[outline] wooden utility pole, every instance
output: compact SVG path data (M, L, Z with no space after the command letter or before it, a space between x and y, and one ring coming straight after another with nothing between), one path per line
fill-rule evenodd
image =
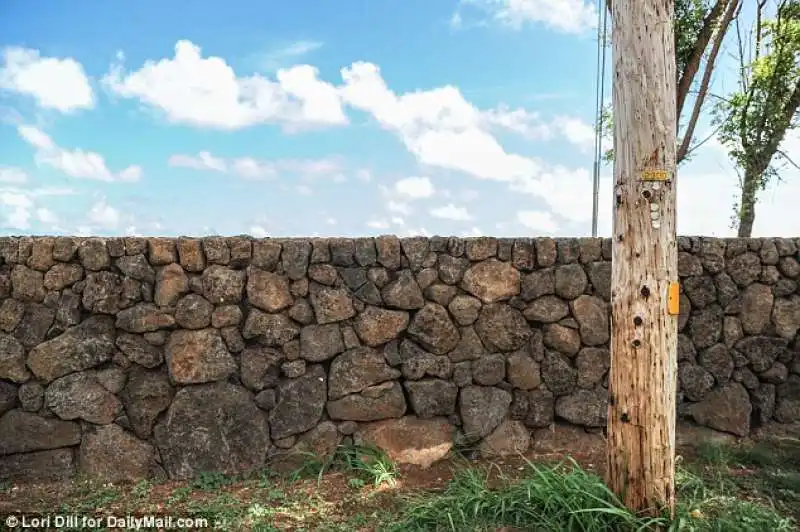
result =
M666 511L674 515L674 492L678 287L677 282L676 209L676 73L673 26L674 0L612 0L614 149L614 205L612 259L612 328L607 451L607 484L631 510L654 516Z

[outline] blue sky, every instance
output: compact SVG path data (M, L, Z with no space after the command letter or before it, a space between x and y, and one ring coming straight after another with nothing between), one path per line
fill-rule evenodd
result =
M3 1L0 12L0 230L4 234L250 234L254 236L414 235L587 235L590 231L595 62L595 5L584 0L482 0L309 2L197 1L190 4L149 0L114 2ZM679 189L679 233L727 235L737 176L719 145L710 141L682 171ZM800 190L791 178L779 189L766 191L758 209L756 234L800 235L789 197ZM600 233L610 234L610 168L603 169Z

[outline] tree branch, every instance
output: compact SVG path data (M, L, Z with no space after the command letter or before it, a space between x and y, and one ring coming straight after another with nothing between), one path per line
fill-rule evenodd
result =
M739 0L730 0L720 25L715 34L711 50L708 57L703 77L697 98L695 100L693 110L680 146L676 155L676 160L679 164L686 157L700 114L710 82L716 60L727 30L739 5Z
M793 161L791 157L782 150L777 150L776 154L777 153L780 154L784 159L797 169L800 170L800 165Z
M738 2L738 0L717 0L715 4L708 14L704 19L703 26L698 34L693 50L683 70L680 74L677 87L676 100L677 118L680 119L687 95L690 88L700 66L702 58L714 32L714 25L722 14L725 7L730 2Z

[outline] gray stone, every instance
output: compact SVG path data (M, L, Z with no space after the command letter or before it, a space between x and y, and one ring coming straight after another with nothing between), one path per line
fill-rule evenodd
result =
M243 328L242 334L245 339L249 339L258 338L260 342L266 345L276 347L282 346L297 337L300 333L300 328L296 325L286 316L282 314L266 314L256 309L251 309L248 315Z
M534 300L546 295L551 295L555 293L555 274L553 268L546 268L537 270L523 276L521 282L521 289L520 294L523 300L528 301Z
M84 271L80 264L70 263L57 263L50 268L45 274L43 280L44 287L48 290L55 291L59 291L74 284L84 278Z
M692 339L696 347L702 349L719 342L722 336L723 318L724 317L722 309L717 305L713 305L692 313L689 322L689 327Z
M301 376L305 374L306 370L306 360L294 360L281 363L281 373L288 378L296 378Z
M535 247L537 255L537 262L540 267L545 267L552 266L556 263L557 255L556 241L551 238L535 238Z
M453 323L444 307L435 303L427 303L423 308L417 311L407 330L408 335L425 348L435 354L446 354L457 346L460 339L459 331Z
M240 356L241 376L242 383L248 388L257 392L265 388L269 388L278 384L280 375L281 368L284 358L283 354L278 350L262 346L245 347Z
M165 372L135 368L129 374L126 384L121 396L132 430L139 438L147 439L152 435L153 427L159 415L170 406L173 396L173 389Z
M553 295L545 295L531 302L525 310L524 315L526 319L533 322L546 323L553 323L558 321L569 315L570 311L567 303L558 297Z
M504 420L494 431L484 438L479 447L479 451L481 456L489 458L494 457L517 456L526 452L530 446L531 438L530 433L520 421L512 420Z
M259 239L253 241L252 248L252 265L268 271L274 270L280 261L280 257L282 248L280 243L271 239Z
M18 383L23 383L30 379L31 375L26 366L25 361L25 350L23 345L14 337L0 333L0 379L6 379Z
M422 291L410 270L401 270L396 279L384 287L381 291L382 298L385 304L390 308L405 310L412 310L422 308L425 303Z
M158 346L154 346L142 336L126 333L120 333L116 340L116 345L131 361L148 368L152 368L160 365L163 361L163 352Z
M281 257L283 268L287 276L292 280L298 280L306 276L311 250L311 246L308 241L292 240L285 240L283 243L283 249Z
M439 379L426 379L418 381L408 381L404 385L409 397L411 407L415 414L421 418L430 418L438 416L448 416L454 413L458 391L458 387L450 381Z
M464 326L471 325L477 320L481 306L480 300L470 295L457 295L448 303L448 308L451 314L458 325Z
M250 396L245 390L230 383L220 382L182 388L176 395L165 417L156 427L154 433L164 466L170 478L179 479L192 478L204 472L217 472L230 475L244 473L263 467L269 443L268 425Z
M25 412L21 410L10 410L0 418L0 456L5 455L53 449L71 446L79 444L81 439L80 425L75 422L43 417L33 413Z
M579 388L592 389L602 382L603 378L607 373L610 367L610 353L608 349L592 347L588 347L580 350L576 357L575 361L577 370L577 385Z
M459 400L459 413L462 420L464 433L467 440L476 441L486 436L499 426L507 414L513 397L509 392L495 387L468 386L460 389Z
M506 352L514 351L524 346L531 339L531 330L522 313L506 304L498 303L493 303L484 306L480 312L479 317L475 324L475 329L485 346L491 349Z
M603 427L607 424L608 402L607 392L603 389L578 389L574 393L556 398L555 411L556 416L576 425L588 427Z
M327 324L342 321L353 317L356 313L352 300L345 289L326 287L319 287L311 290L311 304L313 308L316 319L319 324Z
M800 328L800 295L793 295L788 298L783 298L776 300L772 312L772 321L775 325L776 333L780 336L787 339L792 339Z
M577 370L570 365L568 361L563 355L553 352L547 352L541 365L542 379L552 393L559 395L565 395L570 393L575 389L577 382Z
M298 299L290 309L289 308L288 314L291 319L303 325L308 325L314 321L314 312L309 302L305 299Z
M756 372L763 372L770 368L774 362L786 352L787 348L787 342L785 339L762 336L752 336L743 339L736 343L735 349L744 355L750 362L752 369Z
M115 350L114 342L115 338L114 322L112 318L101 316L93 316L76 326L69 329L60 335L36 346L31 350L28 356L27 365L36 377L44 381L48 382L72 372L81 371L94 367L110 360Z
M221 265L213 264L204 270L202 276L203 295L207 300L216 305L223 305L241 302L244 290L246 273L244 270L234 270Z
M609 310L605 302L601 299L593 296L581 295L571 303L573 315L579 324L580 336L584 344L591 346L601 345L609 341L610 336L609 317Z
M605 261L603 262L593 262L587 265L586 269L588 273L589 279L594 289L594 294L600 297L607 302L610 302L611 292L611 261Z
M24 306L24 311L21 319L14 331L13 335L18 340L27 348L33 348L45 342L48 333L54 321L55 316L55 312L52 308L36 303L26 303Z
M236 305L225 305L220 307L216 307L213 311L211 317L211 323L214 328L222 328L236 326L242 321L243 315L241 308Z
M781 423L794 423L800 420L800 376L793 375L788 378L787 382L780 385L776 388L776 395L777 397L774 418Z
M81 241L78 247L78 255L81 263L87 270L96 271L107 269L111 264L109 255L104 239L92 238Z
M22 319L25 311L25 305L13 299L8 298L4 300L0 306L0 330L10 333L13 332Z
M329 372L329 380L328 395L331 400L337 399L345 395L359 392L371 386L390 380L396 379L401 376L401 372L389 366L386 362L382 353L367 347L360 347L349 350L335 358L331 365Z
M583 268L580 264L566 264L555 269L555 294L562 298L571 300L576 298L583 293L586 288L587 278Z
M381 384L367 388L359 394L353 394L328 402L327 407L328 415L335 420L345 420L365 422L402 417L406 412L406 404L401 385L397 382L386 382Z
M55 380L48 387L45 393L45 402L48 409L64 420L70 420L81 419L96 424L103 425L112 423L122 409L122 405L116 397L102 386L93 374L87 372L71 373Z
M759 379L767 383L778 384L786 382L789 374L788 368L780 362L775 362L769 369L759 374Z
M728 349L725 344L715 344L715 345L701 352L698 360L701 366L707 370L714 378L717 384L722 384L730 380L734 369L734 363Z
M774 298L770 287L759 283L753 283L746 287L742 294L741 323L744 333L748 335L756 335L761 333L770 322Z
M689 411L696 423L717 430L734 434L743 437L748 435L750 431L750 418L752 407L747 391L740 383L732 382L710 392L703 401L690 406Z
M396 236L390 235L376 237L375 241L379 263L386 268L390 270L395 270L400 268L401 264L401 246L400 241Z
M737 256L728 261L726 271L737 285L741 287L745 287L757 280L761 273L761 261L758 255L754 253L748 252Z
M472 362L473 381L477 384L485 386L493 386L501 382L505 377L506 362L503 354L491 354L482 357Z
M202 329L210 326L214 306L199 294L190 294L181 298L176 305L175 316L176 323L181 327L188 329Z
M129 482L133 479L143 479L153 477L160 468L155 459L155 449L151 444L140 440L117 425L107 425L90 429L83 437L79 451L79 471L88 478L115 483Z
M177 244L177 250L180 264L186 271L195 273L202 272L206 265L205 256L202 247L202 242L200 239L183 237L178 239Z
M27 412L36 412L40 410L44 403L44 389L41 384L34 382L29 382L20 386L18 392L18 396L21 409ZM14 403L12 402L7 410L13 407ZM0 411L2 411L2 404L0 404Z
M121 257L115 261L115 265L124 275L143 282L154 283L156 279L156 272L147 260L145 256L141 254Z
M339 324L333 323L324 325L310 325L301 329L300 334L300 351L301 357L311 362L320 362L327 360L344 351L345 351L341 330Z
M703 367L689 363L681 363L678 369L678 376L680 388L688 399L692 401L700 401L704 399L714 386L714 376Z
M198 330L178 330L171 333L165 348L166 360L171 378L176 382L182 384L196 384L222 380L226 379L236 371L236 364L217 329L210 328Z
M7 456L0 456L0 479L5 480L23 479L27 481L66 481L75 474L75 467L72 449L58 449L56 450L41 451Z

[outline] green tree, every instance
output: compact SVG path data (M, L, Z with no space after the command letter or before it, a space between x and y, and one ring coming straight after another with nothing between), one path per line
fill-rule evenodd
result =
M722 43L741 7L741 0L675 0L675 54L677 78L676 89L676 101L678 122L677 127L678 134L676 158L678 164L688 159L693 150L708 140L693 144L697 123L704 107ZM610 106L603 110L599 126L603 135L609 137L613 136L613 121ZM604 153L604 160L608 162L613 160L613 148ZM609 10L613 0L607 0Z
M782 0L778 5L773 20L764 17L767 0L759 0L755 24L747 44L738 30L740 69L739 90L720 103L716 109L717 123L721 125L719 136L740 175L741 198L737 207L738 236L751 237L758 193L764 189L771 180L780 177L780 171L788 163L798 167L780 147L788 131L798 126L798 110L800 106L800 0Z

